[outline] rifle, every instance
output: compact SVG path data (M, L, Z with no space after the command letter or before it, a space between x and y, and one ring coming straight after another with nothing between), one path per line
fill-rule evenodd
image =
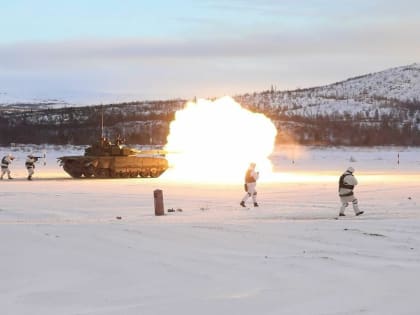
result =
M44 153L43 156L32 156L35 160L35 162L39 160L40 159L44 159L43 165L45 166L46 164L46 153Z

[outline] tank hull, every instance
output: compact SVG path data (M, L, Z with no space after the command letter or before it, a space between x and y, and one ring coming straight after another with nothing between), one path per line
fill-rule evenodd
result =
M58 160L63 167L64 171L74 178L135 178L140 177L145 178L149 177L154 178L159 177L168 167L168 163L165 157L159 156L145 156L132 155L128 156L67 156L59 157Z

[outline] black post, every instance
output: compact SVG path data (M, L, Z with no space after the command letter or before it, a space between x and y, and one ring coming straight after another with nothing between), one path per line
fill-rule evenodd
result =
M164 215L164 210L163 195L163 191L159 189L155 189L157 190L154 190L154 199L155 215L157 216Z

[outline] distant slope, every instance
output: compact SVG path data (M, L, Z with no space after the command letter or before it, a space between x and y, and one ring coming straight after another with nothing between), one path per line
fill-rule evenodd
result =
M256 93L241 95L235 97L240 103L254 110L263 112L269 116L275 123L279 132L278 142L295 141L308 144L358 145L386 145L390 144L405 145L420 145L420 64L413 64L352 78L329 85L291 91L278 91L272 90Z
M98 140L101 134L101 118L103 114L106 137L114 138L118 135L125 137L130 143L147 144L160 144L165 143L169 124L173 119L174 113L184 106L185 100L169 100L167 101L137 102L103 105L54 108L32 105L9 105L0 107L0 144L17 143L33 143L38 144L42 143L59 144L88 144Z
M28 98L28 99L17 96L12 95L7 92L0 90L0 106L4 107L6 106L11 108L16 107L21 109L24 108L58 108L68 106L70 106L70 104L63 100L57 99L34 99Z
M278 142L282 143L290 141L306 144L335 145L420 145L420 64L414 64L352 78L325 86L289 91L280 91L272 90L236 96L235 99L250 110L263 113L272 119L278 130ZM171 121L174 117L175 112L184 106L186 100L177 99L162 101L141 101L111 104L100 106L83 106L73 107L63 102L55 100L36 103L16 103L0 106L0 143L5 144L13 142L29 143L86 144L98 138L101 112L104 113L107 132L110 138L120 134L132 143L144 144L152 142L161 144L165 143Z
M348 79L344 81L324 86L292 91L268 91L260 93L241 95L236 97L240 102L252 106L265 109L270 108L280 108L290 115L298 115L307 116L341 114L347 113L353 115L360 113L364 116L369 117L373 117L377 110L384 113L388 113L400 103L416 103L420 102L420 64L412 64L412 65L394 68L379 72Z

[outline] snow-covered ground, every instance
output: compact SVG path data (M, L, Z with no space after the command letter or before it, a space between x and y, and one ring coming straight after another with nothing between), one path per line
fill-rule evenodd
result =
M279 147L272 157L278 177L268 179L262 174L258 187L260 208L239 208L239 202L243 195L241 177L236 184L215 184L191 182L170 178L171 169L158 179L75 180L68 177L55 162L56 156L81 153L83 148L73 147L17 147L0 149L1 154L12 152L16 157L11 169L16 180L0 182L0 313L5 315L62 314L98 315L107 314L386 314L419 314L420 262L420 148L304 148L296 146ZM365 215L355 218L350 207L344 219L334 220L338 212L337 179L349 164L353 166L360 184L355 191ZM34 182L25 181L24 157L28 152L41 153L45 149L47 153L47 166L38 165ZM182 209L159 217L154 216L154 189L163 189L165 208Z

